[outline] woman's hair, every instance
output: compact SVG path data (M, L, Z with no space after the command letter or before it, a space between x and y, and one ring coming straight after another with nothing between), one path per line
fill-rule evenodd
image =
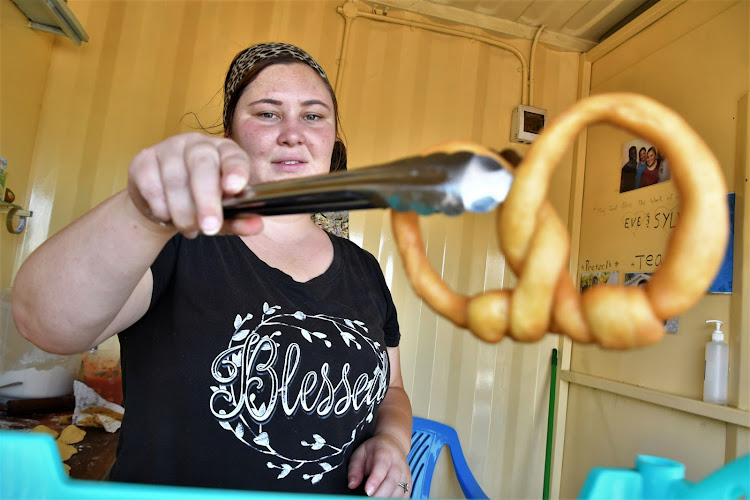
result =
M293 45L282 43L264 43L252 46L236 55L231 64L225 78L223 115L224 135L228 138L232 132L231 127L236 106L245 88L257 78L261 71L274 64L289 64L301 62L309 66L316 71L323 81L332 99L334 111L336 140L333 148L330 171L347 170L347 160L346 147L339 134L340 124L337 99L331 85L323 69L311 56L301 49Z

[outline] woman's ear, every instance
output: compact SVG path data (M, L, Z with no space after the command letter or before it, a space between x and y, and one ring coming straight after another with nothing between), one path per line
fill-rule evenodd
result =
M334 144L331 159L331 163L330 167L329 172L342 171L347 171L347 152L346 147L341 139L337 138Z

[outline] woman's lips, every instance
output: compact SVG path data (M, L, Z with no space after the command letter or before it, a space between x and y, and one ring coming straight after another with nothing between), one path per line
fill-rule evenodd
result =
M276 161L272 164L277 168L282 171L289 172L294 172L299 170L305 166L306 162L301 161L297 160L284 160L280 161Z

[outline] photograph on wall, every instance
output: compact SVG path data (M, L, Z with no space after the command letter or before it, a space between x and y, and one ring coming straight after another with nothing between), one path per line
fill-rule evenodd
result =
M619 283L619 274L617 270L612 272L585 273L580 275L580 282L579 284L581 293L588 288L599 284L618 285Z
M620 193L634 190L670 180L670 171L667 159L660 154L657 148L646 141L641 139L636 139L623 144L620 183Z
M728 294L732 293L733 285L733 255L734 237L735 205L735 193L728 193L727 197L728 201L729 215L729 236L724 259L720 268L714 280L709 289L710 293Z
M652 273L646 273L642 272L640 273L625 273L625 286L643 286L650 281ZM676 334L677 332L679 321L679 317L674 317L665 321L665 329L666 333Z

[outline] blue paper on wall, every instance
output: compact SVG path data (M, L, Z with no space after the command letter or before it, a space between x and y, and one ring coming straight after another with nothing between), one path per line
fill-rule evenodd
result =
M727 195L729 211L729 238L724 260L718 273L709 289L710 293L732 293L733 267L733 242L734 238L735 202L735 193L730 193Z

